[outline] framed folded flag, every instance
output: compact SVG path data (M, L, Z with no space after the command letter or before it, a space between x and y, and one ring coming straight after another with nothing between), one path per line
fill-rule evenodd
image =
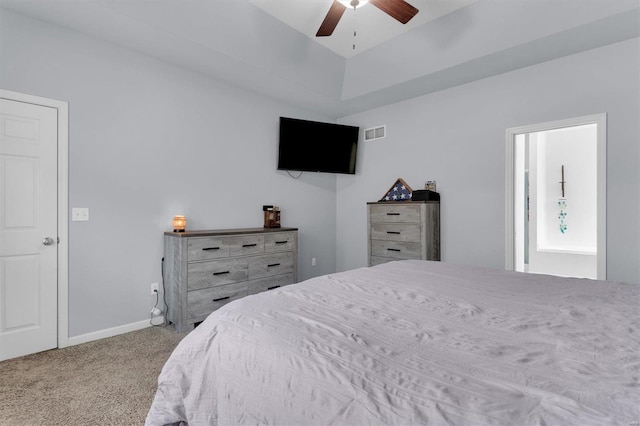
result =
M398 178L396 181L386 193L379 201L410 201L412 197L413 190L411 188L402 178Z

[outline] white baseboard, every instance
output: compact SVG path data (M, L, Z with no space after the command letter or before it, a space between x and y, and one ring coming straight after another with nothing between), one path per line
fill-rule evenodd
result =
M89 342L122 334L147 328L152 326L150 323L149 319L102 330L68 338L64 344L59 344L59 348L67 347ZM163 315L158 317L154 318L154 323L163 324L164 319Z

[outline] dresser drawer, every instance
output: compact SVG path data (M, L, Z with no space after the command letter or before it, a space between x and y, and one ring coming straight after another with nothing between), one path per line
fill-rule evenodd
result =
M395 204L391 205L377 204L375 205L370 205L370 222L390 222L413 223L419 223L421 219L420 205L410 205L412 204L402 205Z
M373 266L385 263L396 260L401 260L403 259L398 259L386 257L381 257L371 256L369 260L369 266Z
M260 256L253 258L249 266L249 279L251 280L260 278L288 273L292 273L294 270L294 256L290 253L279 253L281 254L276 254Z
M225 239L225 243L229 248L229 256L244 256L256 254L260 254L264 252L264 245L265 237L262 235L239 235L241 236L227 237Z
M247 294L253 294L282 287L293 283L294 281L293 274L291 273L282 275L278 275L260 279L255 280L247 283Z
M371 238L375 240L401 241L410 242L420 242L421 238L421 225L416 223L404 223L400 224L394 223L371 223Z
M266 234L264 237L264 249L265 253L278 252L293 251L296 246L296 239L294 233L276 233L272 234Z
M229 248L225 243L224 237L202 237L200 238L189 238L187 246L187 261L193 261L215 259L227 257L229 256Z
M230 284L236 282L246 281L248 276L248 260L245 258L232 259L226 259L201 262L189 263L187 267L187 290L193 290Z
M230 302L246 295L247 286L245 282L197 290L187 292L187 319L194 320L203 319L213 311Z
M404 242L377 240L371 240L371 256L385 257L397 259L421 259L421 243Z

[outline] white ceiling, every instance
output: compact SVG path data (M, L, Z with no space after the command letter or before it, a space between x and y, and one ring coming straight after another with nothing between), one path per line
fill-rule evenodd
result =
M478 0L407 0L410 4L419 10L418 14L411 19L407 24L402 24L371 4L365 4L355 10L350 8L346 10L339 22L332 35L328 37L315 37L316 33L334 0L249 0L250 3L260 8L289 26L345 58L349 58L368 50L384 42L472 3ZM357 31L354 39L354 30Z
M355 55L339 54L314 37L332 0L0 0L0 12L19 13L139 52L250 91L256 92L332 118L341 117L586 50L640 36L639 0L408 0L421 11L405 26L382 30L385 25L395 25L394 20L370 4L359 9L358 22L363 24L356 40L359 53ZM273 18L276 3L289 13L286 17ZM365 8L370 12L373 29L365 29ZM352 40L346 37L347 48L351 48ZM343 44L337 36L329 41ZM349 27L348 21L337 26Z

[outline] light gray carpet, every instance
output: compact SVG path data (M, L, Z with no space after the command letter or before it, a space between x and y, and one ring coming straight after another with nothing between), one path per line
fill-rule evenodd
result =
M53 350L0 362L0 425L38 426L43 425L139 425L143 424L156 390L158 374L172 351L186 333L176 333L172 328L153 327L67 348Z

